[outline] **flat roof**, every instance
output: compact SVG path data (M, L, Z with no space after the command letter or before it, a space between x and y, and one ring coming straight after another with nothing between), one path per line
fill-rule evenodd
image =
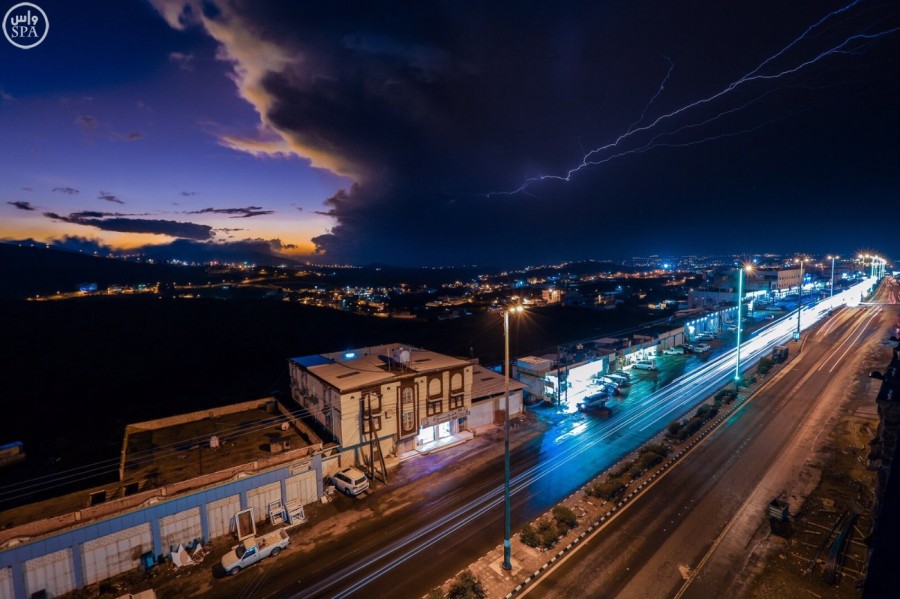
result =
M491 370L487 369L480 365L473 365L472 402L505 393L505 376ZM511 393L525 388L527 386L510 377L509 388Z
M469 361L422 349L403 344L396 343L300 358L291 359L296 363L304 367L312 374L331 386L343 392L371 385L379 384L414 373L421 373L452 368L460 368L470 365ZM402 364L397 357L400 352L408 354L409 360Z
M386 382L396 377L400 373L388 370L388 365L379 356L367 355L350 360L323 364L309 367L308 370L317 377L336 388L342 391L364 386Z
M334 362L334 360L321 355L311 355L307 356L291 358L291 360L299 365L307 368L320 365Z
M278 455L286 451L303 448L320 442L304 426L277 409L270 411L273 400L250 402L242 410L225 413L214 411L193 414L206 416L194 419L189 414L182 418L162 419L159 426L152 422L128 425L125 443L123 481L145 481L141 488L158 487ZM219 447L213 447L212 437L217 437Z

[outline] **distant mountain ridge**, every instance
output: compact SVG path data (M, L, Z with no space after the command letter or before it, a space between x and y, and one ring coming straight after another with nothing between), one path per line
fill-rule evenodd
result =
M206 276L203 267L182 267L165 264L150 264L37 247L29 247L0 243L0 299L23 299L37 295L76 291L80 283L96 283L100 289L113 285L134 285L142 283L199 281Z

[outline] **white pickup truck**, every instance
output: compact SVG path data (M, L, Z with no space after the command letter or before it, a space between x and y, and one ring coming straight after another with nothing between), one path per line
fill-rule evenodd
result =
M286 529L282 528L260 537L246 539L221 558L221 562L226 574L232 575L249 566L269 556L276 556L291 542Z

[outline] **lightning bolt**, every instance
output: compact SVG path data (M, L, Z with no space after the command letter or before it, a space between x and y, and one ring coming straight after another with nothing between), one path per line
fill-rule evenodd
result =
M675 65L668 57L669 68L656 93L645 106L639 118L611 142L593 149L584 155L580 164L559 175L541 175L526 179L521 186L511 191L489 192L487 197L513 195L525 192L535 183L546 181L569 182L575 174L583 169L604 164L614 159L630 155L643 153L659 147L686 147L754 131L781 119L771 119L765 123L738 131L730 132L679 143L660 141L666 137L707 125L725 116L737 113L756 103L762 96L736 107L722 112L710 118L668 131L656 133L650 140L636 147L627 148L622 146L640 133L650 134L662 127L674 118L722 99L736 90L754 82L779 80L804 70L833 55L862 53L879 39L892 35L900 31L900 26L873 32L862 32L851 35L805 60L767 73L763 72L776 61L782 58L827 22L859 5L861 0L854 1L827 14L811 25L789 43L761 62L755 67L717 92L659 116L645 125L641 125L650 107L662 93Z

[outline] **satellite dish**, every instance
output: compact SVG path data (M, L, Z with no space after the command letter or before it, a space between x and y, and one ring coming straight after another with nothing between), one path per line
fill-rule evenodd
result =
M406 349L402 349L399 353L399 362L403 364L408 364L410 360L411 356L410 351Z

